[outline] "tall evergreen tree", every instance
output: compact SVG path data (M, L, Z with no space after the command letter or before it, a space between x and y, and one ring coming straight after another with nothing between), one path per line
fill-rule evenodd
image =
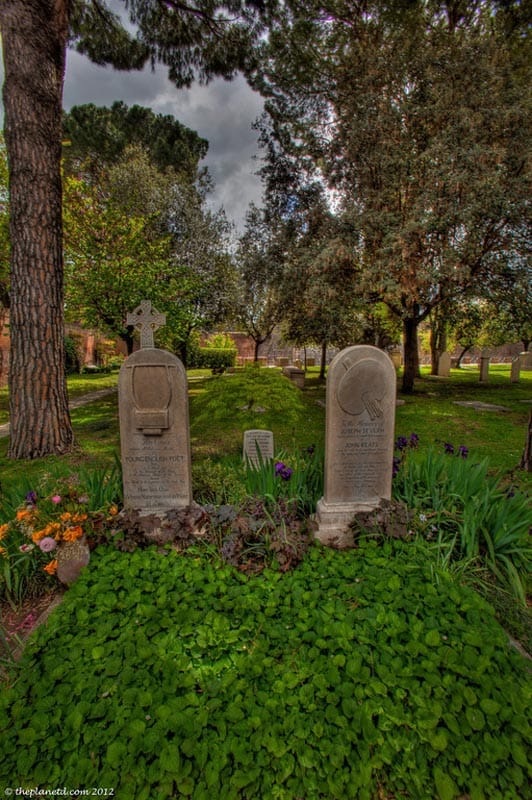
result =
M63 300L61 142L62 95L67 45L75 48L100 65L110 64L119 69L140 69L149 58L167 64L170 78L179 86L187 86L196 78L205 81L217 74L229 79L243 63L256 30L257 0L193 0L186 4L171 0L123 0L131 22L137 27L134 34L129 33L104 0L2 0L0 7L0 31L2 36L5 77L3 95L5 110L5 131L10 177L11 305L10 411L11 435L9 455L14 458L31 458L68 452L75 442L68 410L63 347Z

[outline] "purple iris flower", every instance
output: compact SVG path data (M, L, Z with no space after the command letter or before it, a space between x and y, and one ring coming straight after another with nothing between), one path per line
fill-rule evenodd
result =
M444 449L445 453L452 454L455 452L454 445L448 442L444 444Z

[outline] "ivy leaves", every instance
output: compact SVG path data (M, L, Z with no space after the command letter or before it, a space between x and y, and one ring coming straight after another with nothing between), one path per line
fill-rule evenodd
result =
M345 554L313 548L296 571L282 576L268 571L249 580L227 566L192 554L98 551L88 571L69 591L64 602L28 647L18 683L0 700L0 729L10 742L0 762L0 774L51 785L56 763L61 763L61 780L71 785L116 785L118 798L288 798L373 798L379 786L405 797L503 797L509 791L518 798L526 780L530 731L526 713L526 674L484 602L473 593L442 579L437 589L428 579L421 549L394 542L381 548L370 544Z

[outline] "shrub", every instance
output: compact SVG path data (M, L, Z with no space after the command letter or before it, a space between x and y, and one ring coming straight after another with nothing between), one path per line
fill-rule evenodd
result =
M222 375L207 383L203 394L194 399L193 412L193 425L198 429L215 424L227 425L230 420L232 426L243 432L247 428L261 428L272 427L280 418L285 426L294 426L299 423L304 409L300 391L285 377L279 371L249 366L241 372L231 375Z
M193 360L189 359L189 363L192 368L197 368L210 369L216 372L222 372L226 369L235 365L236 356L237 352L236 349L224 349L200 347L194 354Z

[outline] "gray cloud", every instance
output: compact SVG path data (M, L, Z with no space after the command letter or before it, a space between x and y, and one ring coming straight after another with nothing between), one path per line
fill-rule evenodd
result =
M206 86L195 85L189 89L176 89L166 76L164 67L147 68L140 72L119 72L109 68L98 67L83 56L69 50L67 57L67 65L64 92L64 109L69 110L72 106L91 102L101 106L108 106L117 100L152 108L155 113L170 114L209 141L209 150L203 165L207 166L216 185L210 199L210 205L216 208L223 205L230 221L234 222L238 230L242 230L245 213L250 202L260 204L261 188L256 172L258 165L254 157L258 152L256 132L252 130L252 124L262 111L262 99L250 89L242 76L230 82L217 80ZM3 70L0 64L0 78L3 82Z

